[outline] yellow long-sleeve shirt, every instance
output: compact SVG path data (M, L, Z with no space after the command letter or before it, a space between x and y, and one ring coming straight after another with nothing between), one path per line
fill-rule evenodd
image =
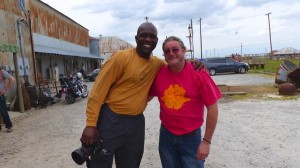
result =
M96 126L102 104L105 103L116 113L120 114L133 115L137 115L142 113L145 109L147 104L147 100L149 89L155 77L161 66L165 64L164 61L152 55L149 60L144 59L138 56L135 48L131 49L120 51L112 55L110 59L106 61L97 77L93 87L90 92L87 103L86 113L87 117L86 122L86 126Z

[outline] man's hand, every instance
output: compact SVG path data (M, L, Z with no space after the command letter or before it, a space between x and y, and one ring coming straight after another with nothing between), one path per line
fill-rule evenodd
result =
M5 94L7 90L4 88L0 90L0 96L5 95Z
M80 140L82 143L82 144L87 145L93 145L95 140L95 139L99 137L99 133L98 132L97 127L87 126L86 128L85 126L84 132L83 130L82 136Z
M197 154L197 159L199 160L203 160L207 158L209 154L210 148L210 144L208 142L204 141L202 141L198 147Z
M194 70L198 71L196 70L206 70L205 66L203 62L197 59L195 60L196 59L192 60L191 59L192 66L193 64Z

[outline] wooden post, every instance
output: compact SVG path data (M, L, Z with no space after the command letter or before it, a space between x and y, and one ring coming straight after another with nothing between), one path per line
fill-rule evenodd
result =
M24 108L23 96L21 86L19 73L19 69L17 56L16 52L13 52L13 57L15 69L17 88L17 94L19 103L20 111L22 114L25 111Z

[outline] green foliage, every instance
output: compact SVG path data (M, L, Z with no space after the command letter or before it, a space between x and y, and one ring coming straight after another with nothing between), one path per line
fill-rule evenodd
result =
M265 72L270 73L276 73L277 71L277 69L283 61L284 60L268 60L263 69L260 67L256 69L250 69L249 72L257 73L261 73ZM298 59L286 59L289 61L295 64L295 65L299 66L300 62L300 60Z

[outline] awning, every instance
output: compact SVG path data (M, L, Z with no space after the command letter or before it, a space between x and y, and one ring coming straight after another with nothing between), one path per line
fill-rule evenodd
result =
M56 54L64 55L69 56L83 57L88 58L101 59L100 56L93 55L85 53L70 51L65 50L61 49L55 48L44 46L38 45L34 45L35 52L43 53Z
M3 52L18 52L19 48L18 50L18 46L15 45L3 44L0 43L0 51Z

